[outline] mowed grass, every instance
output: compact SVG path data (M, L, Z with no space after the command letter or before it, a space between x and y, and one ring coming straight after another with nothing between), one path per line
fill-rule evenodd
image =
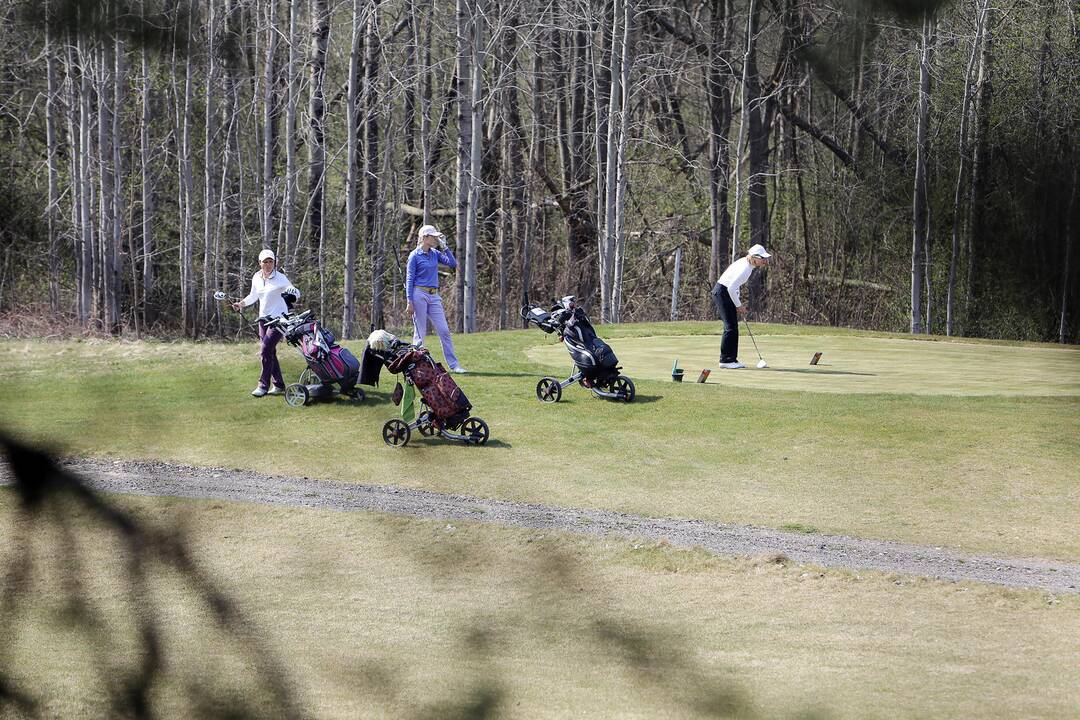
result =
M717 368L719 336L682 335L629 338L620 345L620 361L638 376L662 381L670 378L674 361L685 370L684 382L694 382L703 367L714 371L706 382L756 390L790 390L814 392L949 395L1080 396L1080 348L1068 348L976 344L891 337L874 338L857 335L788 335L781 332L770 334L763 326L755 336L767 368L757 368L757 352L745 330L741 333L740 354L749 371L722 371ZM561 346L540 346L529 351L528 356L542 364L559 367L566 352ZM817 352L823 353L817 364L809 364Z
M486 707L494 718L691 718L695 717L826 718L1071 717L1080 703L1080 672L1074 639L1080 635L1080 598L962 583L955 584L882 574L827 571L774 559L728 559L651 543L584 539L553 533L352 513L151 498L115 498L141 521L191 539L197 559L237 602L264 643L247 646L214 628L209 610L181 578L153 563L144 568L153 589L130 597L123 542L80 513L58 509L71 531L65 536L42 524L19 534L12 491L0 489L0 535L21 541L0 546L0 568L30 547L35 571L8 590L4 660L11 679L48 698L48 717L108 716L101 682L124 683L141 661L133 618L157 618L164 673L153 686L164 717L198 716L184 700L186 691L208 706L239 699L272 718L278 709L261 694L256 663L274 656L284 667L300 706L318 718L458 717L461 707ZM73 590L96 624L78 629L71 624ZM79 550L77 565L59 550L66 538Z
M401 451L383 445L380 429L397 411L387 400L394 377L390 376L362 407L333 402L292 410L279 398L252 399L248 394L258 375L256 344L3 341L0 345L0 372L5 388L0 423L21 435L78 455L155 458L366 483L391 484L512 500L804 529L1011 555L1080 560L1075 521L1080 515L1080 399L1075 394L1078 351L1049 345L933 342L881 334L811 328L756 326L762 349L773 368L713 374L710 384L670 383L666 344L682 353L680 363L693 376L716 346L714 322L600 327L638 385L638 400L629 405L597 400L581 387L568 387L560 404L542 405L533 394L538 377L569 372L569 359L553 338L535 330L458 336L459 354L472 373L457 378L493 434L488 446L480 448L416 437ZM295 350L284 345L279 352L290 380L303 366ZM824 349L820 375L807 373L810 348ZM1017 372L1045 366L1037 387ZM867 393L867 377L890 388ZM749 337L743 337L742 358L753 359ZM940 367L925 358L953 358Z

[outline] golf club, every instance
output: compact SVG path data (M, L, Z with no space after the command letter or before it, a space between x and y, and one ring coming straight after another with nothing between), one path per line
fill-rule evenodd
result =
M756 351L759 357L759 361L757 364L757 368L762 369L768 367L768 364L762 356L758 347L755 339L749 325L748 321L744 318L744 323L754 345Z
M250 328L255 330L256 334L258 334L257 326L249 323L242 309L239 311L240 323L237 329L236 335L236 339L239 340L245 329ZM234 300L229 297L224 291L218 290L213 293L213 300L221 302L225 302L231 305Z

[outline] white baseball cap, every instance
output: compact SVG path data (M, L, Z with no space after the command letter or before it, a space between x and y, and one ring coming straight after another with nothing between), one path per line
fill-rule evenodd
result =
M764 258L770 258L771 256L761 244L755 244L749 248L748 255L761 257Z
M260 263L265 260L268 259L276 260L276 257L273 251L267 248L262 250L259 254L258 258Z
M446 237L440 232L439 232L435 226L428 224L421 227L418 232L418 237L422 238L426 236L431 235L439 237Z

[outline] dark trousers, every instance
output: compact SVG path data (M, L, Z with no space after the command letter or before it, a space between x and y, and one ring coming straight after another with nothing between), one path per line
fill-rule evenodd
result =
M258 327L261 344L260 351L262 366L262 371L259 383L259 387L268 388L272 379L275 386L281 388L285 386L280 367L276 354L276 347L282 338L281 332L273 328L267 328L263 322L259 320Z
M712 290L712 296L724 325L724 330L722 335L720 351L720 363L737 362L739 339L738 314L726 286L717 283Z

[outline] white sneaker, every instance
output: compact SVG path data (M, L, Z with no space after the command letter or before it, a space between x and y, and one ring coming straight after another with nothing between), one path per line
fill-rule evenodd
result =
M251 393L252 396L257 397L263 397L268 393L267 389L261 386L257 386Z
M464 374L468 372L465 368L459 365L451 368L451 372L459 374Z
M281 395L285 394L285 389L276 386L272 386L266 393L268 395Z
M721 368L730 369L741 369L746 367L745 365L737 361L732 362L718 364Z

